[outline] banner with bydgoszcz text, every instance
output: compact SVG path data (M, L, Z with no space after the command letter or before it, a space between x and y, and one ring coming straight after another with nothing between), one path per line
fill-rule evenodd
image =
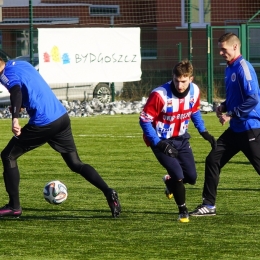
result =
M122 82L137 81L141 79L141 63L140 40L140 28L48 28L38 29L39 33L38 49L39 57L39 72L48 83L104 82Z

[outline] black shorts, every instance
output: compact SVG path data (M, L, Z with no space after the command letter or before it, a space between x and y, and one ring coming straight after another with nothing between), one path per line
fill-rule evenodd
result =
M68 153L76 151L76 148L71 129L70 119L67 113L58 119L51 123L47 125L43 126L37 126L26 124L21 130L21 134L17 137L13 137L8 144L4 150L4 152L11 155L11 154L15 153L15 157L19 156L44 144L47 143L55 150L60 153Z

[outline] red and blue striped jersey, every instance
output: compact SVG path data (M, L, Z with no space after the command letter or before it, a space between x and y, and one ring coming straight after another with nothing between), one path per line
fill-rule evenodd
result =
M200 133L206 131L200 112L200 92L198 87L195 83L190 83L190 89L186 96L182 98L179 98L174 95L171 89L172 80L153 90L148 99L140 116L140 124L143 130L145 143L149 146L158 144L157 143L161 140L184 135L186 133L190 119L191 119Z

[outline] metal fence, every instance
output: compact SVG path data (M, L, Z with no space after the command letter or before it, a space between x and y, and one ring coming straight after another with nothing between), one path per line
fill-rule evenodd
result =
M142 78L141 82L130 82L124 83L123 92L117 91L122 97L133 100L148 95L153 88L171 79L171 70L175 63L182 59L189 58L194 65L195 81L201 88L203 98L211 102L219 99L224 98L223 80L224 68L223 62L218 54L216 41L220 34L229 30L237 32L242 39L243 55L255 65L258 75L259 52L260 41L259 20L260 0L254 0L174 0L142 0L138 1L124 0L98 0L94 1L78 0L16 0L10 1L4 0L1 10L0 35L1 49L13 57L28 55L30 63L35 63L35 55L38 51L38 28L69 28L92 27L141 27ZM247 26L245 32L241 31L242 24ZM207 26L211 26L209 34Z

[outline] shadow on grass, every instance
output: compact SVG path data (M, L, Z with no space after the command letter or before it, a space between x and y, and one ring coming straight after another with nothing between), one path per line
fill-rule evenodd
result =
M252 164L248 161L230 161L226 164L244 165L250 165ZM205 160L201 161L196 160L195 163L197 164L201 163L199 164L205 164ZM254 170L253 167L252 170Z
M104 210L87 210L83 209L79 210L61 210L49 209L45 209L27 208L23 207L23 215L18 218L12 217L8 217L0 218L0 221L11 220L27 221L28 220L43 220L64 221L73 220L86 219L114 219L111 215L110 211ZM96 215L88 215L87 212L98 213L106 213L107 215L108 216ZM79 212L86 212L86 214L84 215L79 215L78 216ZM51 215L52 212L52 216L48 216L48 211Z
M224 190L229 191L227 190L234 191L246 191L259 192L260 190L260 188L218 188L218 190ZM194 187L193 185L185 184L186 191L187 190L200 190L202 193L203 187ZM159 188L155 187L143 187L143 189L150 190L148 189L153 190L163 190L162 188L158 187Z
M244 191L255 192L259 192L260 190L260 188L218 188L218 191L222 190L223 191ZM186 190L201 190L202 193L202 188L186 188Z
M114 218L110 215L105 216L97 215L98 216L90 215L73 215L73 212L83 211L87 213L87 212L98 213L109 213L104 210L84 210L70 211L70 213L66 213L69 211L63 210L59 211L49 210L47 211L54 212L54 214L59 213L59 215L46 216L40 213L42 212L46 212L46 210L37 209L29 208L24 208L27 212L18 218L10 217L0 218L0 222L11 221L17 221L21 222L32 221L54 221L52 222L59 221L57 222L70 221L92 220L96 219L103 220L119 221L129 219L134 220L138 220L143 221L144 219L148 220L149 219L153 219L157 215L163 215L168 217L173 220L177 219L179 213L175 210L172 211L172 209L166 212L158 211L145 210L141 211L135 210L128 210L124 211L123 216L122 215L118 218ZM217 216L209 216L203 217L191 216L191 219L214 219L220 217L227 216L227 215L235 217L242 216L259 216L259 213L253 214L239 211L237 212L231 212L225 213L217 212Z
M101 219L106 220L111 219L113 220L124 219L128 216L131 216L132 219L135 214L139 219L141 215L153 215L151 216L160 215L178 215L178 211L174 212L170 210L166 212L158 211L145 210L141 211L136 210L124 210L118 218L114 218L110 215L111 213L106 210L87 210L83 209L79 210L69 210L71 211L65 210L40 209L30 208L23 208L23 215L18 218L12 217L8 217L0 218L0 221L28 221L32 220L51 221L71 221L78 220ZM94 215L90 213L96 213L107 214L106 216L100 215ZM44 213L49 214L45 212L53 213L52 216L44 215ZM81 213L87 213L84 215L79 215L79 211Z

